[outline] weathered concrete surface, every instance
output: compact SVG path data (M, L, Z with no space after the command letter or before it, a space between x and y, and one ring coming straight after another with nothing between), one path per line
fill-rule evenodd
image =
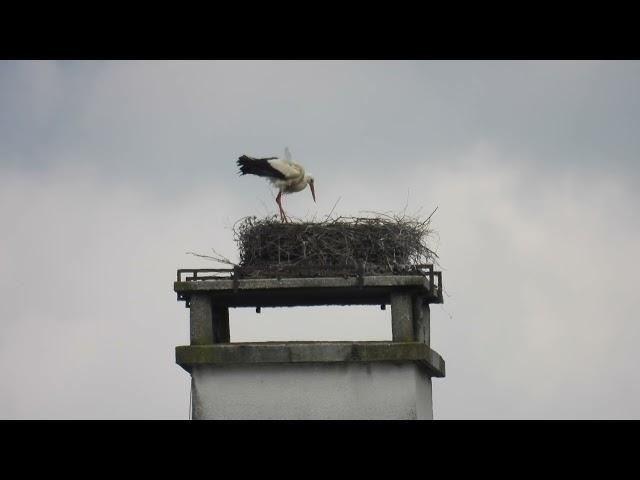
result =
M192 345L206 345L214 343L230 343L229 313L227 307L214 304L210 296L205 293L196 293L191 296L190 305L190 337Z
M176 347L176 362L188 371L193 372L195 367L205 365L225 366L236 365L322 363L364 363L387 362L404 363L413 362L421 365L430 376L445 377L445 363L440 355L421 342L260 342L258 343L241 343L185 346Z
M229 311L227 307L213 304L212 309L213 331L213 343L230 343Z
M412 298L409 293L401 292L393 292L391 296L392 335L393 342L410 342L414 340L413 321L413 313Z
M420 275L397 275L395 276L379 276L320 278L245 279L232 280L224 279L174 282L174 289L181 297L189 297L197 293L209 293L216 304L234 307L259 307L333 305L364 305L389 304L391 294L400 291L424 296L434 303L438 301L437 292L430 292L428 279Z
M209 295L198 293L191 296L190 307L190 337L192 345L205 345L213 343L214 339L213 326L213 318L211 301Z
M429 346L430 344L430 309L429 304L425 302L425 298L419 295L413 296L413 341L422 342Z
M391 419L408 420L433 418L431 380L425 369L413 362L397 363L383 362L382 363L329 363L230 365L225 366L205 365L194 366L192 373L192 419Z

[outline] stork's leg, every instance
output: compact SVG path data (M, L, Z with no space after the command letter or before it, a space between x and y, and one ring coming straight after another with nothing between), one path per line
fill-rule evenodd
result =
M288 218L286 213L282 207L282 200L281 203L282 213L284 220L285 223L289 223L290 222L289 218Z
M282 222L285 223L289 222L289 220L282 206L282 202L281 198L282 194L282 191L280 191L276 199L277 202L279 206L281 217Z
M282 209L281 204L280 206L279 195L276 199L276 201L278 205L280 218L282 222L284 222L283 218Z
M286 221L286 217L283 209L281 204L281 200L282 192L280 191L276 198L276 201L279 207L280 216L281 220L284 223Z

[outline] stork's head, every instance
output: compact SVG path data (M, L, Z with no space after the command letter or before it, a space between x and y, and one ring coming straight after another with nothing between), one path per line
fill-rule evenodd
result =
M315 203L316 201L315 191L314 184L314 177L311 175L306 175L306 180L308 185L309 185L314 201Z

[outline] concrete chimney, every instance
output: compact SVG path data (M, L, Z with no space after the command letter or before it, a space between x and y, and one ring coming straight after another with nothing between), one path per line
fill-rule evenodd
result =
M445 363L441 356L430 348L430 304L442 302L442 276L429 265L423 275L383 275L323 278L279 278L268 279L240 278L237 271L216 269L180 269L174 287L180 301L185 301L190 313L191 345L176 347L176 362L191 374L192 419L433 419L432 377L445 377ZM370 305L391 306L392 341L318 342L268 342L230 343L229 308L269 308L319 305Z

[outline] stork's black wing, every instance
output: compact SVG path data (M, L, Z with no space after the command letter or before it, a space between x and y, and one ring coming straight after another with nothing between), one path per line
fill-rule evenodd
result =
M254 158L243 155L237 160L237 164L240 168L240 174L242 175L249 174L280 179L286 179L285 175L281 172L273 167L268 161L276 159L279 157L259 158Z

